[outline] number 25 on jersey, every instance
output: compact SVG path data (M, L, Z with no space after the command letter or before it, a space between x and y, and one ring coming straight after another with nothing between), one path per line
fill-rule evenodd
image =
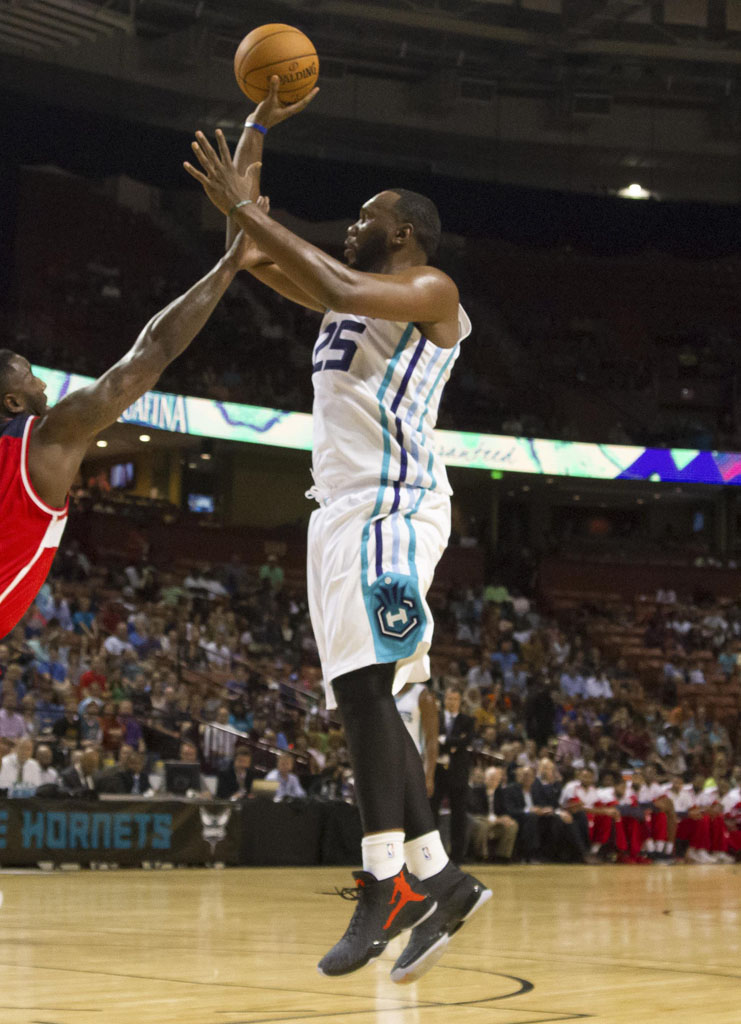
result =
M364 333L367 325L350 320L344 320L339 323L333 322L328 325L318 338L313 351L313 372L319 372L325 370L336 370L347 371L357 350L357 343L352 338L353 333L357 338Z

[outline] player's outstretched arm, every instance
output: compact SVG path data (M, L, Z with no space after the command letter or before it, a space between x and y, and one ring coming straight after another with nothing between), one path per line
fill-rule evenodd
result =
M202 184L210 200L225 213L235 218L265 255L278 264L283 273L318 302L321 308L375 318L431 324L457 321L458 291L451 279L441 271L428 266L417 266L393 275L372 274L353 270L270 219L250 197L251 174L239 175L234 167L223 133L217 130L218 155L201 131L197 132L193 150L202 167L202 172L186 162L185 169ZM457 334L452 333L450 347L457 343Z
M43 414L32 432L29 453L29 469L32 482L42 499L54 507L62 505L90 442L102 430L116 421L123 411L139 397L153 387L166 367L184 351L204 326L240 268L242 240L241 235L230 249L204 277L153 317L142 331L130 351L95 382L73 393Z
M279 98L280 77L274 74L270 79L268 96L258 104L252 114L248 116L234 154L234 166L239 174L245 175L250 166L262 161L265 134L277 125L303 111L312 101L320 90L317 86L301 100L292 104L283 105ZM229 249L239 229L233 220L227 217L227 238L226 249ZM260 192L260 173L254 175L250 184L252 191L248 198L256 200Z
M277 75L270 79L270 92L247 119L241 136L234 153L234 166L238 173L245 176L250 168L254 168L251 176L247 198L257 201L260 191L260 171L265 135L271 128L304 110L314 98L319 91L316 87L303 99L293 104L282 106L278 94L280 79ZM323 312L323 307L285 275L275 263L253 243L245 257L242 267L257 279L288 299L306 307ZM232 217L227 216L226 247L230 247L239 227ZM262 208L269 213L269 199Z

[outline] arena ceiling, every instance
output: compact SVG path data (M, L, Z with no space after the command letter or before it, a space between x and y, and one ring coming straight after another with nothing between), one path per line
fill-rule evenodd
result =
M275 20L295 24L311 36L320 55L322 92L308 114L274 137L273 145L290 152L408 166L464 177L595 192L615 191L636 180L660 197L738 202L741 198L741 4L736 0L388 0L135 0L0 0L0 84L6 97L15 91L68 107L111 111L117 116L186 131L220 125L235 134L245 113L230 65L238 40L255 25Z

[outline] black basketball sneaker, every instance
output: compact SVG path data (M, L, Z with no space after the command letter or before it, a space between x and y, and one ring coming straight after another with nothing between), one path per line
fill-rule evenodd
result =
M472 915L491 899L492 891L472 876L461 871L449 861L442 870L422 883L437 902L437 910L414 928L406 947L397 960L391 972L391 980L402 985L416 981L436 964L444 953L450 939Z
M363 871L352 872L357 887L337 891L344 898L356 900L357 905L345 934L318 964L319 973L330 976L344 975L357 970L382 953L388 943L402 932L418 925L436 911L437 903L428 893L426 887L404 867L395 877L379 881L370 873Z

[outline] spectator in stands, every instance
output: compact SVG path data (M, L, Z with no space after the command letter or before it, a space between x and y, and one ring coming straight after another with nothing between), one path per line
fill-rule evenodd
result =
M76 695L79 691L79 682L82 675L89 667L87 660L83 660L80 650L76 648L71 648L67 657L66 676L64 683L55 686L55 691L63 702L71 691Z
M59 774L57 770L53 765L53 754L50 746L46 744L40 744L36 747L35 758L39 765L40 772L39 779L39 785L57 785L59 782Z
M71 766L63 771L60 776L60 782L63 789L72 796L78 796L84 793L96 792L100 767L100 758L96 749L90 748L83 751L78 759L73 759Z
M490 653L485 649L481 649L477 661L469 670L466 677L467 689L474 687L481 693L485 693L493 689L494 681L491 669L492 662Z
M582 755L582 744L576 734L576 722L570 719L565 722L564 728L558 739L558 743L555 753L555 762L559 768L565 767L573 764Z
M471 833L470 848L477 859L484 860L493 860L497 863L506 863L511 860L518 831L518 823L506 813L505 807L503 782L504 772L500 766L492 766L485 770L483 784L473 785L470 790L469 801Z
M34 742L40 730L40 725L36 709L36 701L33 693L27 693L23 698L21 702L21 713L24 723L24 735L30 737Z
M91 694L88 693L94 685L97 689L93 694L98 697L107 693L107 677L105 671L105 663L103 657L97 656L92 658L89 669L80 675L78 694L78 700L81 701Z
M614 697L612 686L605 669L602 668L597 670L592 674L587 677L584 686L584 696L588 699L592 699L596 700L605 699L610 700Z
M120 784L121 792L128 794L146 796L151 795L152 791L149 776L146 770L146 755L127 746L126 758L119 766L115 774Z
M73 627L72 618L69 603L65 597L60 581L51 584L47 582L43 586L36 603L46 621L56 620L63 631L70 631Z
M72 616L72 621L74 632L80 635L93 639L97 634L97 626L95 613L92 609L91 597L84 595L79 598L77 603L77 607Z
M326 801L337 800L346 800L350 792L346 768L339 760L337 754L329 753L323 765L315 775L308 791L309 798Z
M582 698L585 694L585 680L581 672L577 670L573 663L565 664L559 680L559 687L562 694L568 698Z
M119 721L115 703L111 701L106 701L103 706L99 718L99 722L102 736L101 741L101 748L105 756L109 755L116 756L122 743L123 735L123 730Z
M29 789L33 791L41 784L41 770L38 762L33 757L33 744L30 738L25 736L17 740L14 751L3 757L0 763L0 790L10 791L17 787L21 787L25 790Z
M126 624L123 622L119 622L114 633L107 637L103 645L106 652L110 655L117 657L127 653L134 653L134 648L130 641Z
M266 775L266 782L278 782L278 788L273 799L277 802L287 798L304 798L306 794L297 777L293 772L294 760L290 753L281 753L277 760L277 766Z
M146 616L142 615L137 615L128 631L130 644L136 652L140 660L144 660L156 651L160 650L160 641L151 635Z
M121 733L121 742L131 747L136 750L140 750L143 745L143 732L141 724L134 715L134 708L131 700L122 700L119 704L118 708L117 723Z
M505 638L500 641L498 650L491 655L491 662L495 669L498 669L503 681L505 691L513 690L516 686L516 667L519 661L519 657L517 653L514 649L513 640L510 638Z
M229 725L234 729L246 735L249 734L252 728L254 719L253 713L248 708L244 700L240 697L232 701L229 706Z
M15 695L18 702L20 702L27 692L27 687L24 681L24 668L19 662L15 661L7 665L3 682L4 686L2 690L3 695L12 691Z
M26 724L22 715L17 712L17 703L15 690L8 686L5 691L0 709L0 736L14 740L23 737L26 733Z
M83 746L99 747L103 742L104 737L101 711L103 705L92 695L80 704L81 711L79 723L80 735L80 741Z
M218 775L216 795L218 799L225 799L238 800L249 796L255 775L252 765L252 759L249 750L243 747L238 747L230 764L221 770Z
M52 732L58 745L61 749L63 755L68 751L75 750L80 746L81 738L81 719L77 709L77 700L73 696L66 700L63 713L53 725Z
M516 850L519 857L527 863L540 862L548 845L552 843L550 818L554 816L552 808L536 803L532 794L535 773L531 767L520 767L516 773L516 781L506 786L504 790L504 806L506 814L518 823L518 830Z
M284 584L285 574L283 569L280 565L276 554L272 553L267 556L266 561L260 566L258 575L260 581L266 585L271 592L276 593L281 591Z

